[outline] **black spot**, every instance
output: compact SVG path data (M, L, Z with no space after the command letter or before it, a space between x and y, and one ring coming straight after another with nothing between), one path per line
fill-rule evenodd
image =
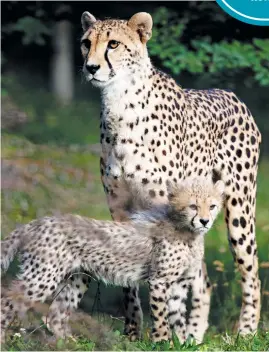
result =
M154 310L158 310L158 309L157 305L153 304L151 304L151 308Z
M239 222L237 218L233 219L233 222L232 223L234 227L238 227L239 226Z
M240 172L242 171L242 165L238 163L239 164L236 164L237 171Z
M251 136L251 143L253 146L256 142L256 138L253 136Z
M245 163L245 168L248 169L250 168L250 163L248 162Z
M237 149L236 151L236 155L240 158L242 156L242 152L241 149Z
M142 184L146 185L147 183L148 185L149 181L147 178L143 178L142 180Z
M240 224L242 228L245 228L246 226L246 221L244 217L240 217Z
M238 121L239 125L242 125L243 123L243 119L240 115L240 117Z

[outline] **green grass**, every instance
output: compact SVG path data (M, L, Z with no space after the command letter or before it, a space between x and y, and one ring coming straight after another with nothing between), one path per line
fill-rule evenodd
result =
M106 345L94 342L90 339L82 337L77 338L75 341L71 339L65 340L61 340L50 342L40 343L40 339L27 339L25 342L25 337L15 334L12 339L7 345L7 351L45 351L49 350L58 351L68 350L81 351L111 350L116 351L269 351L269 332L260 332L255 335L250 335L243 337L236 335L231 335L227 333L223 333L215 336L208 334L207 335L203 343L197 345L193 340L189 339L185 342L182 345L175 335L171 341L156 343L151 342L148 338L135 342L130 342L123 336L121 336L120 331L117 330L110 334L109 341Z

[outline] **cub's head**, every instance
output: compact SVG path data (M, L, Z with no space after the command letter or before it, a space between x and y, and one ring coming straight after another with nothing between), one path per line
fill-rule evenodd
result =
M193 233L200 234L204 234L209 230L222 207L224 196L225 186L223 181L219 180L215 184L210 180L202 177L191 180L187 179L178 185L173 185L169 182L167 184L169 204L169 213L173 222L175 222L178 228L184 229Z
M81 49L84 60L84 64L83 71L87 80L91 81L96 86L103 87L112 82L117 77L123 78L130 74L134 68L138 68L148 60L146 45L151 36L152 26L152 17L147 13L143 12L133 15L128 21L122 20L115 20L109 19L102 21L97 19L88 12L84 12L81 18L82 26L84 33L81 40Z

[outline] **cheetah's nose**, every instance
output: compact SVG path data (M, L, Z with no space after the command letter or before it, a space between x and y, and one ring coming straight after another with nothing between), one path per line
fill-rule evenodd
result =
M90 74L94 75L99 69L100 67L100 65L91 65L87 64L86 67L86 68Z
M205 227L208 223L210 221L207 219L202 219L204 218L200 219L201 224Z

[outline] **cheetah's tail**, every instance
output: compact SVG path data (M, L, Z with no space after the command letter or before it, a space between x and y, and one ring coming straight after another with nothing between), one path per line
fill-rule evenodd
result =
M24 226L22 226L22 228L12 231L9 236L8 236L3 240L1 242L1 270L6 271L13 260L20 247L22 240L22 235L24 231L23 230Z

